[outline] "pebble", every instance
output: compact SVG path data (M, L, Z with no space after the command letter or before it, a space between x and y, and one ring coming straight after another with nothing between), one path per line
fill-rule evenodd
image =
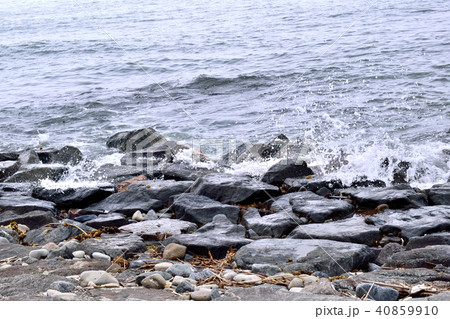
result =
M117 287L119 287L119 283L117 279L110 274L105 271L102 270L98 271L92 270L94 271L85 271L80 274L80 279L82 286L85 286L91 283L97 286L108 285L112 284L116 286Z
M233 280L234 276L238 275L237 274L235 271L231 270L225 270L222 275L223 278L230 281Z
M158 217L155 211L153 209L149 211L148 212L144 217L144 220L157 220L158 218Z
M234 276L233 281L240 282L255 282L253 283L258 284L262 283L261 279L260 277L256 275L242 274L236 274L238 275Z
M298 293L303 292L301 291L305 288L299 287L292 287L294 288L290 288L289 291L290 292Z
M185 246L174 243L169 243L165 248L163 254L163 258L165 259L169 259L173 260L178 259L183 259L186 253L187 247Z
M375 208L375 211L378 213L380 213L384 211L387 209L389 209L389 206L386 204L381 204L379 205Z
M37 259L46 258L49 253L50 252L46 249L38 249L36 250L30 251L29 256L29 257Z
M111 257L105 254L99 252L96 252L92 253L92 258L95 259L100 259L104 260L111 261Z
M132 216L132 219L138 221L138 222L143 221L145 220L143 214L142 215L141 211L137 210Z
M84 258L85 254L86 253L82 250L80 250L72 252L73 257L76 258Z
M124 270L120 265L116 263L113 263L108 267L107 272L112 273L119 273L123 271Z
M76 294L72 293L64 293L56 290L50 289L46 291L47 296L54 298L58 298L62 300L69 301L77 300L75 299L77 298Z
M159 274L153 274L143 279L141 283L144 287L152 289L164 289L166 285L166 280Z
M50 251L51 250L56 250L60 248L57 244L53 242L50 242L48 243L43 246L42 245L42 249L46 249Z
M176 293L182 294L186 292L193 292L195 289L193 285L189 282L186 280L185 280L178 284L178 285L176 289L175 290Z
M176 276L189 277L189 275L195 272L195 268L190 265L186 264L175 264L171 266L165 271L167 272L173 276Z
M290 273L286 273L280 272L282 273L278 273L274 275L267 277L270 278L276 279L283 278L290 278L294 277L294 275Z
M0 244L7 244L10 242L4 237L0 237Z
M172 263L168 262L160 262L162 263L155 264L154 268L156 272L157 271L166 271L169 267L173 265Z
M219 288L217 284L206 284L204 285L198 286L194 289L196 290L205 289L217 289Z
M399 295L398 291L392 288L384 287L369 283L362 283L356 286L356 293L357 297L362 298L368 293L367 300L384 301L396 301Z
M213 276L214 274L211 270L206 268L199 272L194 273L189 275L189 278L194 280L199 281L207 279Z
M197 282L194 280L187 278L185 278L181 276L175 276L172 281L172 286L178 286L181 282L186 281L187 281L193 285L196 285Z
M60 292L66 293L67 292L71 292L75 289L75 285L73 283L66 281L55 281L50 285L50 289L56 290Z
M168 274L170 273L159 271L153 271L151 272L145 272L138 275L135 280L138 285L141 285L143 279L154 274L157 274L161 276L166 280L170 280L172 279L172 275Z
M301 278L295 278L293 279L292 279L288 286L288 289L302 287L306 286L305 285L304 280Z
M202 290L197 290L190 293L190 296L192 300L199 301L207 301L211 300L211 290L204 289Z
M31 230L30 229L28 226L22 224L18 224L17 226L19 231L24 232L22 233L26 233Z
M265 264L253 264L252 267L251 271L256 274L257 273L262 274L273 275L280 272L280 267L275 265Z

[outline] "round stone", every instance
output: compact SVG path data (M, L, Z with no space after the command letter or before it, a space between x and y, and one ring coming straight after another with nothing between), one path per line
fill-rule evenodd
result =
M168 262L163 262L156 264L154 267L155 271L166 271L169 267L173 265L172 263Z
M82 273L81 272L80 277L81 285L86 286L90 283L97 286L107 285L112 284L118 286L119 286L119 283L117 279L113 276L105 271L86 271Z
M190 265L186 264L175 264L171 266L165 271L167 272L173 276L176 276L189 277L189 275L195 272L195 268Z
M173 259L171 260L179 259L183 259L186 253L187 247L185 246L174 243L169 243L165 248L163 254L163 258L166 259Z
M262 283L261 279L260 277L256 275L243 274L239 274L235 276L234 275L233 281L240 282L255 282L253 283L258 284Z
M182 277L183 276L175 276L172 281L172 286L178 286L181 282L186 281L187 281L193 285L196 285L197 282L194 280Z
M204 289L200 290L197 290L190 293L190 296L192 300L199 301L210 301L211 299L211 290L209 289Z
M41 247L44 249L46 249L50 251L51 250L56 250L60 248L58 245L53 242L50 242Z
M0 237L0 244L7 244L10 242L4 237Z
M73 257L76 258L84 258L85 254L86 253L82 250L80 250L72 252Z
M104 260L111 261L111 257L105 254L99 252L96 252L92 253L92 258L95 259L100 259Z
M142 213L140 213L142 212L138 210L132 215L132 219L137 221L140 222L138 221L143 221L144 219L144 217Z
M299 287L292 287L294 288L290 288L289 291L290 292L298 293L303 292L301 291L305 288Z
M49 253L50 252L46 249L38 249L36 250L30 251L29 256L29 257L37 259L46 258Z
M185 280L178 284L178 285L175 291L177 293L182 294L185 292L193 292L195 289L191 283L190 283L186 280Z
M235 271L231 270L225 270L222 275L223 278L230 281L233 280L234 276L238 275L237 274Z
M289 289L296 287L304 287L305 285L304 280L301 278L296 278L292 279L288 286L288 290Z
M152 289L164 289L166 284L166 282L164 278L159 274L153 274L143 279L141 283L144 287Z
M71 292L75 289L75 285L73 283L66 281L55 281L50 285L50 289L56 290L60 292L66 293L67 292Z

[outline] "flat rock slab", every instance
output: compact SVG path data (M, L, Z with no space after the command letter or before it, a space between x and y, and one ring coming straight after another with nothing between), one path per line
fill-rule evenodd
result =
M309 191L315 192L324 187L325 187L331 190L336 189L343 188L342 182L338 180L329 180L324 177L320 176L314 176L311 178L289 178L285 180L283 184L283 188L288 192L298 192L302 187Z
M450 206L444 205L437 206L431 206L414 209L393 211L391 210L387 210L380 214L375 215L371 217L375 225L379 227L381 231L385 233L394 232L399 232L403 238L408 239L417 236L422 236L426 234L444 231L450 231Z
M207 224L213 220L214 216L221 214L225 215L232 223L237 223L239 215L240 207L220 203L205 196L190 194L180 194L182 195L175 196L173 204L171 207L172 211L176 213L176 218L189 221L201 225Z
M134 256L134 254L139 253L145 252L147 248L142 238L139 236L133 234L121 233L116 234L102 234L100 239L95 238L87 239L81 242L78 246L76 250L84 250L87 254L92 255L92 253L97 252L107 255L113 258L117 256L122 256L126 258Z
M20 167L20 162L18 161L0 161L0 181L2 181L9 177L18 171Z
M184 181L162 180L147 180L133 183L129 187L129 191L134 192L132 191L145 190L147 193L149 198L156 199L160 201L165 205L169 205L170 197L172 196L188 192L193 183L192 181Z
M242 219L242 223L247 229L255 231L259 236L266 236L278 238L287 235L296 227L301 223L298 217L291 213L281 212L263 216L262 217L256 208L250 208L244 212Z
M347 219L336 221L320 224L309 224L297 226L288 236L288 238L309 239L324 239L368 245L369 246L374 246L379 239L381 239L381 235L378 227L366 224L362 216L354 216Z
M244 288L232 287L227 290L223 296L213 300L218 301L353 301L354 299L344 296L326 295L302 293L290 292L284 287L276 285L268 285L264 284L259 286Z
M435 233L422 236L411 237L408 242L406 246L406 250L408 250L418 248L423 248L427 246L440 245L450 245L450 235L449 231L444 233Z
M109 164L105 164L100 167L92 173L92 179L105 182L109 182L115 184L119 183L137 176L144 175L148 177L152 177L152 174L148 174L147 170L134 167L130 166L117 165Z
M86 187L62 189L49 189L41 187L35 188L33 191L33 197L43 200L50 201L63 208L83 208L87 206L100 201L113 194L115 188L111 185L103 187Z
M7 211L0 213L0 225L7 225L11 223L11 222L15 222L19 224L23 224L27 226L31 229L34 229L48 224L53 223L58 221L53 212L36 210L35 211L31 211L21 214L17 214L13 211Z
M55 204L51 202L37 199L27 196L21 196L10 194L12 195L0 196L0 213L7 211L11 211L17 214L23 214L29 212L38 210L41 211L48 211L56 214L57 210Z
M283 266L284 271L293 272L305 270L312 271L320 271L332 276L336 276L355 269L364 269L368 262L375 260L375 255L373 251L365 245L340 242L328 240L300 239L260 239L239 249L235 257L238 266L250 270L253 264L272 264Z
M427 198L425 194L417 192L408 185L399 185L397 186L383 188L373 187L350 189L346 189L341 192L345 195L350 195L354 202L361 208L375 208L382 204L387 204L392 209L401 209L416 208L428 205Z
M20 167L22 168L4 181L9 182L15 183L32 182L39 182L43 180L48 179L55 181L60 180L64 174L68 172L68 168L62 165L52 164L35 164L31 165L25 165Z
M26 246L10 243L1 243L0 246L0 260L13 257L17 257L20 258L28 256L29 252L33 250L36 250L36 247Z
M446 267L450 267L450 245L437 245L423 248L419 248L396 253L391 256L388 260L383 266L389 267L400 268L432 268L436 266L434 265L440 264Z
M246 176L237 176L230 174L215 173L203 176L196 181L192 187L191 192L194 194L206 196L214 200L227 204L249 204L266 201L272 197L280 194L279 188L275 186L262 182L258 181Z
M121 230L127 231L140 236L145 240L162 240L166 238L171 236L194 231L197 229L197 225L194 223L173 219L161 219L157 220L151 220L135 223L120 227Z
M285 179L292 178L305 177L309 175L313 175L315 173L307 166L306 162L302 161L295 162L283 160L269 168L269 170L262 176L261 181L278 186L282 185Z
M429 190L428 195L431 204L434 205L450 205L450 183L446 183L444 184L435 185Z
M160 170L163 175L164 179L170 180L183 181L196 181L199 177L216 172L215 170L202 167L195 167L181 163L170 163L165 166Z
M11 195L26 196L30 197L32 196L33 186L31 183L0 183L0 197L2 196Z
M129 224L128 220L124 215L115 213L110 213L108 214L102 214L97 216L97 218L84 222L86 225L94 228L107 227L119 227Z

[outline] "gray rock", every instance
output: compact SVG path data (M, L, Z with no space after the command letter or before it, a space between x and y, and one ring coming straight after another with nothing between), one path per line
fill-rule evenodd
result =
M13 241L9 241L8 239L4 237L0 237L0 244L13 243L14 243Z
M140 175L144 175L148 178L153 178L154 176L148 172L145 168L140 168L129 166L109 164L105 164L100 166L97 170L93 171L91 178L97 180L104 182L112 183L116 184Z
M309 239L324 239L362 244L370 246L374 246L381 237L379 227L366 224L362 216L354 216L347 219L320 224L313 224L299 225L287 236L288 238Z
M166 282L164 278L159 274L153 274L149 276L148 276L142 280L141 285L147 288L154 289L164 289L165 287Z
M329 278L320 278L315 282L308 285L302 290L302 293L316 294L325 295L336 295L336 296L340 295L340 293L336 291L336 290L332 284L328 279Z
M429 190L428 195L431 204L434 205L450 205L450 182L443 184L435 185Z
M47 211L56 214L57 210L55 204L51 202L47 201L39 200L28 196L12 195L0 196L0 212L10 211L18 215L21 215L33 211Z
M404 268L433 268L437 264L441 264L446 267L450 266L450 245L438 245L436 246L431 246L423 248L419 248L396 253L391 256L383 266L389 267Z
M195 273L195 268L188 264L174 264L167 269L166 272L173 276L177 276L188 277L192 274Z
M262 182L254 180L252 178L245 176L237 176L229 174L213 173L201 177L193 184L191 191L194 194L206 196L214 200L227 204L250 204L264 201L271 198L271 196L277 196L280 192L278 187Z
M143 181L139 181L131 184L128 188L130 192L141 190L145 190L150 198L160 200L165 206L170 204L169 198L172 196L188 192L193 183L192 181L184 181L162 180L147 180Z
M30 183L0 183L0 193L2 193L2 196L10 195L31 197L34 186Z
M107 234L103 233L100 239L94 238L87 239L79 243L76 250L82 250L86 252L86 254L92 255L92 253L96 252L100 252L109 256L113 258L117 256L123 256L124 258L128 258L135 255L137 253L141 253L146 252L147 248L142 238L136 235L132 234L123 233L111 234Z
M29 255L31 258L40 259L46 258L49 253L50 252L46 249L38 249L36 250L30 251Z
M18 161L0 161L0 181L2 181L9 177L18 171L20 167L20 162Z
M89 220L85 222L86 225L94 228L109 227L118 227L126 225L129 223L127 218L121 214L115 213L110 213L108 214L104 214L98 215L95 219Z
M189 279L192 279L198 281L204 280L209 278L213 276L215 274L209 269L206 268L202 270L203 271L193 273L189 275Z
M171 219L160 219L158 220L150 220L127 225L119 228L121 230L132 232L132 233L142 237L145 240L162 240L168 237L180 234L191 232L197 230L197 225L190 222Z
M305 270L314 271L322 271L326 273L330 276L337 276L347 271L351 271L355 269L363 269L375 258L374 252L365 245L325 240L299 239L261 239L240 248L235 256L235 260L238 266L243 268L250 269L253 264L271 264L283 267L284 271L293 272Z
M119 132L108 138L106 146L110 148L116 148L124 152L130 152L138 150L142 150L150 147L158 143L167 141L164 136L163 136L153 128L144 128L141 129L130 131Z
M127 165L141 167L145 168L150 171L154 171L155 170L160 171L162 164L168 162L172 162L176 153L183 149L187 149L188 147L180 143L173 141L161 141L144 149L128 151L121 159L121 165Z
M110 274L105 271L85 271L80 274L80 278L81 284L82 286L86 286L91 282L96 285L98 286L107 285L111 284L119 286L119 283L117 279Z
M209 289L201 289L203 290L198 290L190 293L190 296L192 300L197 301L207 301L211 300L211 290Z
M365 208L374 208L382 204L387 204L392 209L401 209L416 208L428 205L427 199L425 194L417 192L408 185L403 184L391 187L383 188L370 187L363 189L343 190L343 195L350 195L355 203L360 207Z
M411 237L408 242L406 246L406 250L409 250L419 248L423 248L427 246L440 245L450 245L450 233L446 232L444 233L439 233L427 234L423 236L421 236Z
M380 231L385 234L400 232L402 238L409 240L409 238L442 231L450 231L450 206L439 205L406 210L396 210L398 211L387 210L380 214L372 216L375 226L380 227Z
M78 243L77 241L72 241L72 240L63 244L59 249L50 251L48 256L47 259L51 259L61 257L67 259L71 259L74 257L73 252L77 251Z
M239 215L240 209L239 207L220 203L205 196L190 194L182 194L174 197L174 201L172 207L173 212L175 212L177 219L186 220L201 225L211 222L214 216L221 214L225 215L232 223L237 223Z
M38 155L34 150L26 150L22 152L21 152L18 158L19 161L21 165L32 164L39 164L41 163Z
M31 165L23 165L20 170L5 180L6 182L11 183L35 182L39 182L43 180L48 179L55 181L59 181L68 171L67 167L61 165L51 164L35 164Z
M111 257L105 254L99 252L96 252L92 253L92 258L95 259L101 259L109 261L111 261Z
M261 181L278 186L281 186L287 178L295 178L309 176L315 173L307 166L306 162L302 161L294 162L296 161L289 161L283 160L269 168L269 170L262 176Z
M383 247L380 252L376 260L377 264L382 265L389 261L392 256L396 253L404 251L405 249L406 248L401 245L396 243L389 243Z
M356 293L357 297L362 298L366 298L370 300L381 301L395 301L398 299L399 293L398 291L392 288L384 287L379 286L375 284L365 283L360 283L356 288Z
M188 252L199 255L209 257L209 252L215 258L219 259L225 257L230 247L239 248L253 241L245 238L245 228L241 225L232 224L224 215L216 215L211 223L205 225L192 234L181 234L173 236L164 241L164 245L171 243L177 243L186 246Z
M321 176L312 176L312 178L286 178L283 184L283 188L288 192L297 192L303 188L309 191L316 193L320 189L325 187L326 188L332 190L336 189L343 188L343 183L339 180L330 180L325 177Z
M3 243L9 243L18 244L19 242L19 234L15 231L11 229L4 227L0 227L0 239L2 242Z
M58 163L66 165L71 165L73 166L79 163L80 163L83 158L82 152L77 148L73 146L64 146L64 147L57 151L53 158L52 162L54 163Z
M65 281L59 280L54 282L50 285L50 289L53 289L64 293L69 292L71 292L75 290L75 285L72 283L68 281Z
M63 208L82 208L100 201L114 193L114 189L113 186L105 185L105 187L86 187L62 189L49 189L41 187L38 187L33 190L33 197L43 200L50 201Z
M290 212L281 212L269 215L261 216L259 212L256 208L249 208L244 214L242 218L242 223L245 227L254 231L257 235L262 236L267 236L272 237L279 238L288 234L297 226L302 223L297 216Z
M42 211L36 210L38 211L30 211L26 213L21 214L17 214L12 211L6 211L2 213L0 211L0 224L6 225L12 222L17 222L17 223L25 225L31 229L35 229L42 226L46 225L50 223L57 222L57 218L55 216L53 212L47 211Z
M59 243L65 240L83 233L83 231L87 233L94 229L83 224L69 219L64 220L60 221L56 228L49 227L45 227L37 229L32 230L26 234L26 236L24 239L24 243L29 244L34 244L43 245L50 242L55 242Z
M142 280L152 275L157 274L161 276L166 280L170 280L174 277L173 276L165 271L154 271L150 272L147 272L140 274L136 277L136 284L140 285L142 284Z
M162 168L161 171L165 179L172 179L178 181L196 181L199 177L216 172L215 170L202 167L194 167L181 163L169 163Z
M0 152L0 161L14 161L19 159L20 154L16 152Z
M251 270L251 272L257 274L274 275L280 272L281 272L281 270L279 266L267 264L253 264Z
M85 252L81 250L77 250L77 251L72 252L73 257L76 258L84 258L85 254Z
M175 291L177 293L182 294L186 292L192 292L195 290L194 286L190 283L188 281L184 280L179 284L178 285Z
M163 257L165 259L183 259L186 253L187 247L185 246L174 243L170 243L164 248Z

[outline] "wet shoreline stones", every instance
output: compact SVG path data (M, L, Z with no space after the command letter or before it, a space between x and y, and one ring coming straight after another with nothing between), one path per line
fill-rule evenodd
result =
M315 175L305 162L274 164L262 178L227 174L220 168L202 169L175 161L175 156L164 157L159 171L144 172L137 166L104 166L98 173L103 186L60 190L44 188L38 183L43 176L55 180L62 178L68 167L83 162L82 154L72 146L57 150L26 151L15 153L0 153L0 285L0 300L205 300L352 300L364 298L379 300L400 300L405 297L405 291L382 286L400 282L411 287L423 280L437 288L434 294L450 289L449 250L450 213L448 183L434 186L427 190L417 190L404 183L388 187L376 181L363 180L347 186L338 181ZM178 143L172 143L151 128L129 132L122 132L109 139L108 145L133 155L138 145L145 145L149 152L158 149L173 155L179 152ZM287 137L281 135L265 144L244 148L235 156L242 161L249 158L272 158L289 145ZM212 266L222 257L222 268ZM438 298L449 298L443 293Z

